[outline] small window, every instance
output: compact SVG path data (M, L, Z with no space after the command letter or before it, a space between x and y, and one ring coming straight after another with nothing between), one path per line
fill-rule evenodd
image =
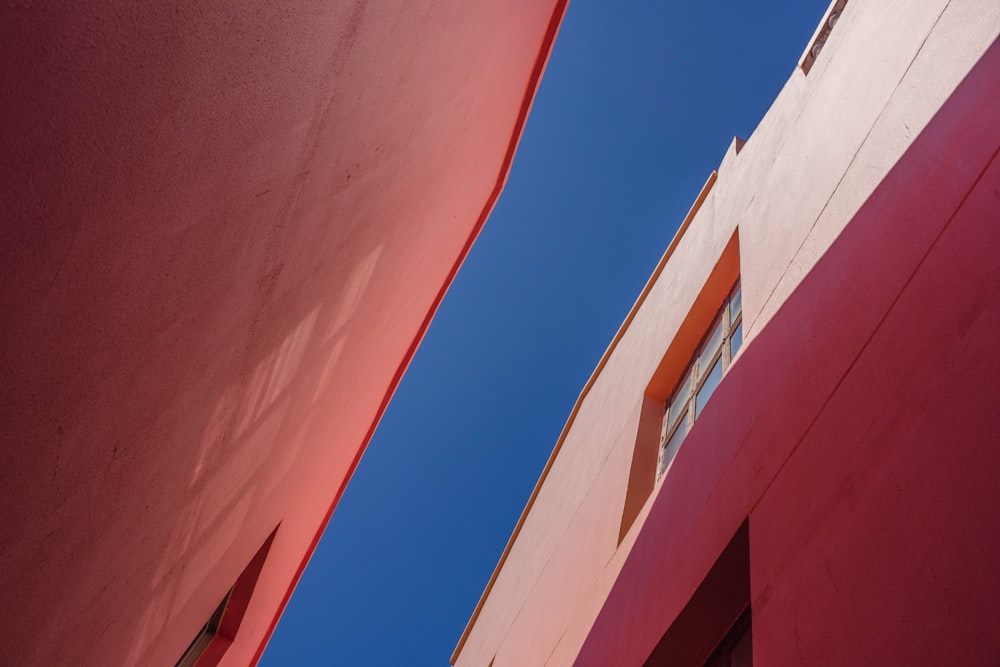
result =
M752 634L752 626L750 609L748 608L737 621L706 663L704 667L753 667Z
M695 356L690 362L667 404L662 424L657 479L661 478L671 463L681 443L719 384L731 364L742 344L742 307L740 283L738 279L705 336Z
M847 3L847 0L833 0L828 8L800 60L800 67L803 73L807 74L821 53L833 29L836 25Z
M275 528L247 565L206 622L201 628L174 667L213 667L218 664L234 640L250 602L265 561L278 529Z
M643 667L753 667L752 612L751 604L749 523L747 519L740 526L683 609L673 620L645 662Z
M739 241L739 230L735 230L687 311L672 334L661 359L642 394L627 488L619 531L619 544L623 540L679 448L694 420L709 402L710 396L740 349L743 341Z
M225 614L232 592L231 588L225 596L222 601L188 647L180 660L176 663L176 667L194 667L218 632L222 619Z

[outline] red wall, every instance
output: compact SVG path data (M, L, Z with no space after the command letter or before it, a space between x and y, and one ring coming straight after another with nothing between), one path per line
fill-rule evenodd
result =
M641 665L670 627L742 522L748 518L755 665L996 665L1000 659L999 614L994 600L1000 588L1000 455L1000 356L997 352L1000 305L1000 43L995 41L808 275L737 360L683 445L577 658L576 665Z
M278 530L228 662L243 665L256 656L444 290L498 194L565 2L505 2L200 2L152 3L67 1L14 4L0 11L0 180L4 215L0 221L0 406L0 600L0 664L173 664L269 534Z

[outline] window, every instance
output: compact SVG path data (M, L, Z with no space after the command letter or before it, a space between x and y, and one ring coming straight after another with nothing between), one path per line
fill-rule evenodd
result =
M233 590L230 589L212 615L193 640L181 658L177 663L177 667L193 667L205 652L212 640L218 632L223 617L226 611Z
M213 667L217 665L233 642L248 607L268 553L277 531L276 527L251 560L185 650L175 667Z
M741 290L739 280L737 280L704 338L698 351L687 367L669 399L663 416L657 472L657 479L661 478L669 466L686 435L714 392L741 346L743 339Z
M692 383L694 361L702 359L702 349L714 345L716 354L705 356L705 362L722 360L715 376L723 374L741 346L743 335L741 306L739 232L736 228L677 327L671 333L662 357L642 394L635 437L635 443L619 532L619 544L623 540L653 492L690 426L696 412L701 412L714 386L705 384L710 379L699 376L696 388ZM719 321L725 324L720 330L721 343L705 333L714 334ZM693 388L702 392L697 398L690 393ZM682 408L690 409L690 413L682 413ZM707 366L706 371L712 372L712 366ZM669 407L676 403L672 414Z
M645 662L643 667L753 667L752 617L750 577L749 520L744 520L683 609L665 630L664 634Z
M752 667L753 663L751 615L749 607L737 621L706 663L704 667Z
M813 37L800 60L800 67L806 75L819 56L827 41L833 29L837 23L847 3L847 0L833 0L827 10Z

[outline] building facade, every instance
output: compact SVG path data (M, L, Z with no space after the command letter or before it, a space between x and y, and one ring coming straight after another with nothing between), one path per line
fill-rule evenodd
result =
M451 660L456 666L609 665L994 665L1000 662L1000 615L994 602L1000 590L1000 351L1000 5L988 0L840 0L832 4L793 74L751 137L735 141L705 186L653 275L584 389Z
M60 0L9 4L0 9L0 199L0 375L0 666L241 664L256 662L438 304L499 194L565 6L564 0L357 0L338 2Z

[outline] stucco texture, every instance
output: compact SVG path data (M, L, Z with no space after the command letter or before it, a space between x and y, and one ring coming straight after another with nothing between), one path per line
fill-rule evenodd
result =
M70 2L7 3L0 11L0 201L0 336L0 600L0 663L10 665L173 664L269 534L279 528L245 618L224 665L254 661L444 291L501 187L564 3L422 1L146 3Z
M1000 145L1000 6L983 0L921 2L851 0L808 76L796 70L752 136L725 154L711 189L579 401L554 457L456 656L456 665L642 665L683 610L739 527L747 521L755 664L768 665L996 664L1000 654L995 634L1000 497L996 495L999 376L994 333L1000 323L996 262L999 251L997 150ZM673 461L624 532L620 523L648 431L642 424L649 402L662 404L690 356L668 363L667 354L733 240L738 238L745 344ZM656 378L667 365L677 369L674 378Z

